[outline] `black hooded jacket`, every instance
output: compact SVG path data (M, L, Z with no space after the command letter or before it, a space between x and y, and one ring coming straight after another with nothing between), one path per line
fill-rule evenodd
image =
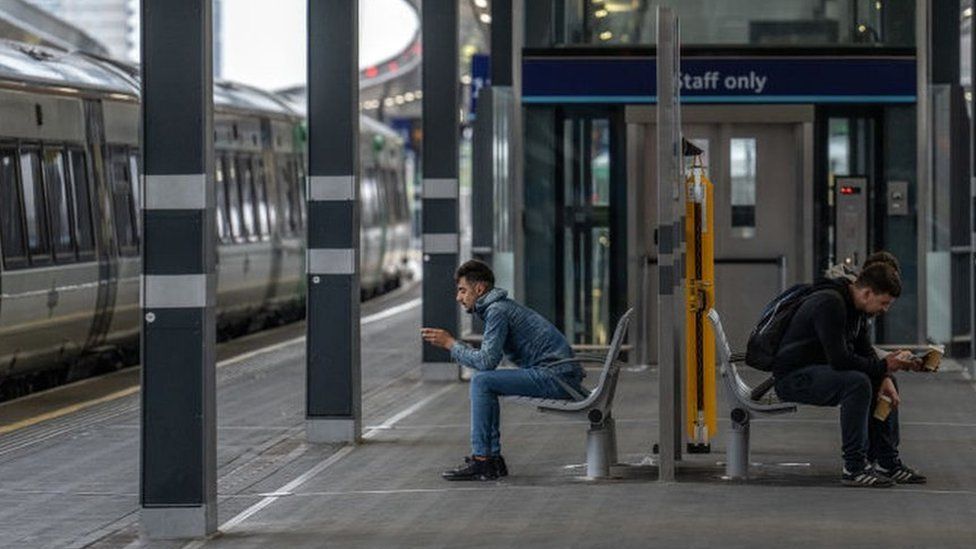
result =
M877 356L870 342L865 315L856 309L849 288L849 281L825 279L817 282L817 290L807 297L796 311L781 341L774 363L774 376L781 377L798 368L816 364L828 364L837 370L855 370L863 372L876 382L885 376L887 372L885 361Z

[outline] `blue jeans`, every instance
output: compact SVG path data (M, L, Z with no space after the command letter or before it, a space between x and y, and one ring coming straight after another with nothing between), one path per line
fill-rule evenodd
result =
M841 406L842 453L845 466L849 472L860 471L868 460L876 460L886 467L898 461L898 411L894 408L884 422L873 419L873 411L879 386L861 371L836 370L828 365L813 365L794 370L782 376L777 376L775 387L777 394L782 400L820 406Z
M500 455L500 415L499 396L524 396L542 398L567 399L571 397L555 379L558 374L544 368L521 368L517 369L504 369L476 372L471 379L470 385L471 405L471 436L472 454L478 456L493 456ZM561 375L561 379L577 391L584 394L577 377L569 375Z

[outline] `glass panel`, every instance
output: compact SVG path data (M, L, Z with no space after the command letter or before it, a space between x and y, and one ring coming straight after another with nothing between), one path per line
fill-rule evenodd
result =
M137 238L134 218L131 176L125 152L116 150L111 152L111 163L113 210L117 235L120 248L130 254L135 251L137 244Z
M130 150L129 159L129 166L133 214L135 229L138 241L141 234L141 194L139 182L140 182L140 174L138 158L136 152Z
M609 271L610 263L610 227L598 227L592 229L590 259L592 263L591 272L594 278L589 298L592 303L590 308L591 312L589 321L592 328L593 337L592 344L605 345L609 343L610 335L608 326L610 315L609 309L610 299L609 285L610 281Z
M49 256L50 250L41 175L39 152L34 150L31 151L21 151L20 158L22 193L27 231L28 248L31 255L32 262L44 261L45 256Z
M218 158L215 164L215 211L218 236L220 241L225 242L230 234L229 220L227 214L226 184L222 162Z
M17 177L16 150L12 149L2 149L0 153L0 237L2 237L3 253L5 264L9 269L14 264L26 261L26 251L23 240L23 219L20 207L20 198Z
M590 180L589 197L584 197L591 204L595 206L609 206L610 188L610 137L609 120L603 119L593 120L590 130Z
M297 194L297 189L294 188L292 171L290 163L286 156L278 156L276 159L278 174L278 187L279 189L281 213L284 225L284 232L287 234L294 234L298 227L297 220L295 217L297 213L292 206L295 200L293 194Z
M772 3L767 0L554 0L554 44L632 45L654 45L656 41L656 8L660 5L672 6L681 23L681 40L683 44L807 46L861 45L866 47L889 46L914 46L914 2L883 2L871 0L781 0Z
M75 219L75 230L79 253L94 252L93 230L89 184L85 154L79 150L69 150L70 169L71 173Z
M63 155L62 151L57 149L44 149L43 154L43 170L50 215L51 231L56 260L61 261L75 259L75 249L73 240L72 221L65 179Z
M231 235L235 241L241 241L245 235L241 220L241 205L239 188L237 182L236 171L234 162L226 156L222 156L221 161L227 184L227 191L228 215L230 222Z
M237 180L240 186L241 208L244 229L247 235L251 236L251 240L256 240L258 236L255 217L255 205L253 191L253 187L252 172L250 168L250 164L246 158L237 157Z
M296 179L296 183L298 190L298 204L297 208L300 213L300 223L303 228L306 224L307 217L306 206L306 183L305 168L303 158L299 155L294 155L293 160L295 167Z
M263 164L261 160L257 158L252 158L251 164L253 176L254 192L257 217L260 233L264 237L270 235L269 223L268 202L265 187L265 180L263 170Z
M745 238L751 238L755 236L756 218L755 214L756 194L756 138L731 138L730 143L730 170L732 219L733 235Z

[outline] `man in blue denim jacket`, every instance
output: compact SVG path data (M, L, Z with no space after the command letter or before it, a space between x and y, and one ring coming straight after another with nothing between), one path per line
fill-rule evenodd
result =
M500 414L498 397L511 395L565 399L582 396L586 392L579 383L586 374L579 364L573 362L547 367L550 363L574 357L573 351L563 335L544 317L508 298L506 291L494 287L494 275L486 264L473 260L461 265L456 272L457 290L456 300L470 313L477 314L484 322L484 336L480 349L474 349L457 340L448 331L423 327L421 336L433 345L450 350L452 359L463 365L477 370L470 382L472 456L465 458L464 464L441 475L448 480L490 480L507 475L507 468L501 455L499 426ZM497 369L504 357L514 364L516 369Z

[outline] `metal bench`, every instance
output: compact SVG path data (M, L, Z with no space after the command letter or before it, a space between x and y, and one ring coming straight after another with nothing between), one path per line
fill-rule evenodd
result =
M617 452L615 426L612 414L612 406L618 378L622 364L618 359L634 309L630 309L621 318L616 327L607 353L605 358L580 356L548 364L550 366L571 362L603 364L598 384L589 394L577 400L561 399L547 399L518 396L503 397L505 400L534 407L541 412L567 414L587 420L590 426L587 432L587 478L605 478L609 476L610 465L617 462Z
M749 447L750 419L755 416L784 414L796 412L798 404L768 400L760 401L762 394L772 386L769 379L755 390L749 387L741 378L735 364L744 360L744 355L733 355L725 334L718 314L714 309L710 309L707 316L713 325L721 374L731 408L730 418L731 420L726 443L726 477L730 479L748 479L750 457Z

